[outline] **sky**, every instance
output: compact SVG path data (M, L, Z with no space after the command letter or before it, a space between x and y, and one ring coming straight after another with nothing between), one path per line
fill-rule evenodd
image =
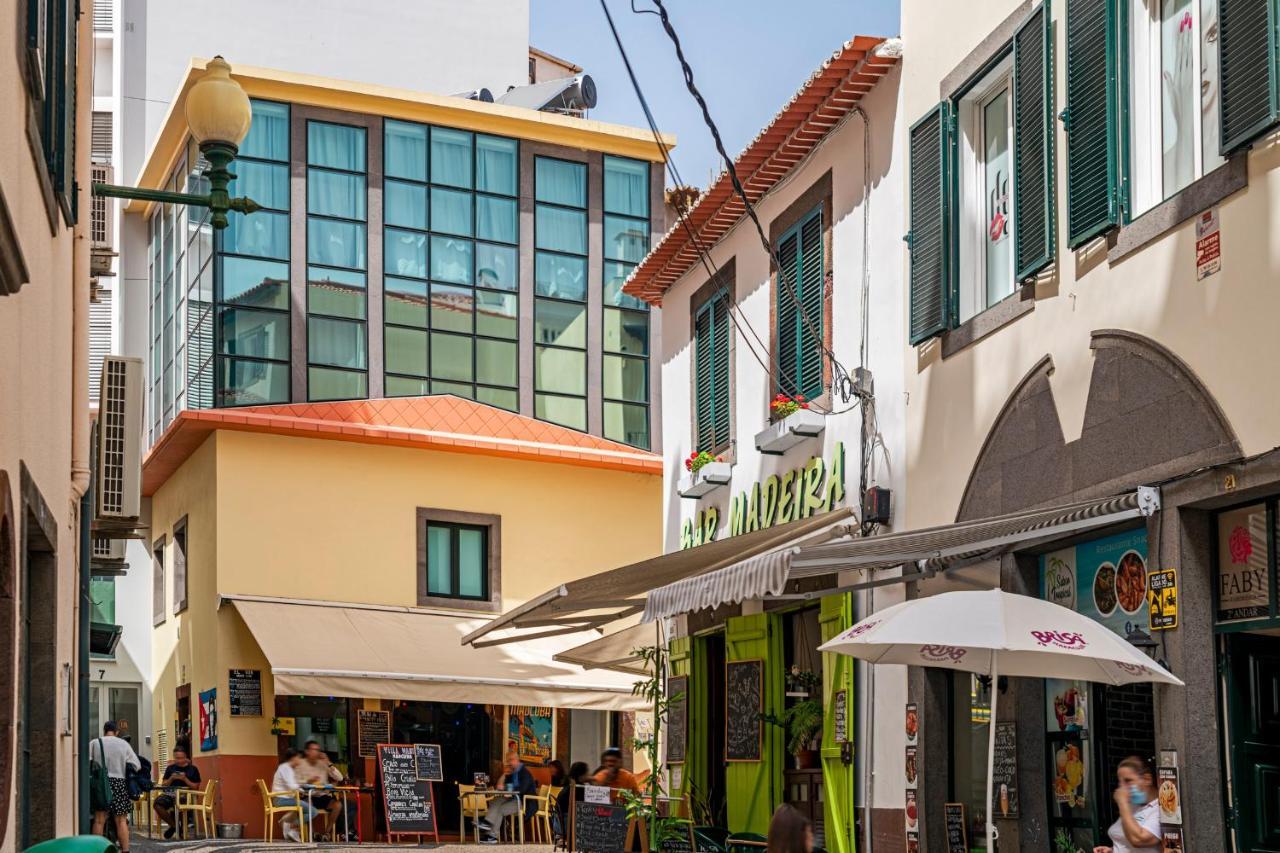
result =
M668 13L730 156L736 156L829 56L854 35L892 36L899 32L898 0L664 0ZM703 190L723 167L697 105L685 87L673 47L655 14L634 14L631 7L653 9L652 0L606 0L643 91L661 131L677 136L673 159L684 181ZM530 45L582 66L597 84L598 104L589 118L641 127L648 127L598 0L531 0Z

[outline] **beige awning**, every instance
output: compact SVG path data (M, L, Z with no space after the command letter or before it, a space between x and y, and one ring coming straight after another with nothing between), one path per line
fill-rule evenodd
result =
M557 661L574 664L588 670L605 669L646 677L650 674L634 651L640 648L657 644L657 627L650 622L631 626L555 655Z
M644 610L648 594L652 589L739 563L770 551L785 547L825 530L832 536L841 535L852 514L852 508L844 508L765 529L723 538L696 547L673 552L562 584L491 621L464 637L463 643L485 646L596 628L635 616Z
M583 671L579 666L555 661L556 655L599 635L594 632L579 632L551 638L531 639L516 645L470 648L461 645L462 637L484 625L485 619L403 608L223 595L222 600L232 602L270 663L276 694L317 695L490 704L520 704L599 710L637 710L647 706L631 693L635 676L605 670Z

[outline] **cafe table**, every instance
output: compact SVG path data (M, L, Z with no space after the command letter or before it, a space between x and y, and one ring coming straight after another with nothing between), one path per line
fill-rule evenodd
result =
M520 843L523 847L525 840L523 795L517 791L513 791L501 789L476 790L476 795L482 795L491 800L495 797L515 798L517 806L516 816L519 829ZM476 843L480 843L479 826L479 820L474 820L473 825ZM494 827L494 831L500 833L501 827Z

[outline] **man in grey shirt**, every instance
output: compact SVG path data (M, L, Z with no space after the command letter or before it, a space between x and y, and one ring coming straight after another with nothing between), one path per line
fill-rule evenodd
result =
M127 818L133 806L126 779L129 768L138 769L142 765L130 744L118 736L118 726L114 721L107 721L103 727L103 736L90 742L89 755L91 761L106 770L111 788L111 800L106 810L94 811L93 834L103 834L108 814L113 817L117 836L117 842L121 853L129 853L130 847L129 830Z

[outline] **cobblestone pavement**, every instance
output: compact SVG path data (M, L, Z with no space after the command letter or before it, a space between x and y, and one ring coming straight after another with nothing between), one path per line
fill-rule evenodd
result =
M276 841L269 844L261 840L207 840L171 841L153 840L141 835L131 840L131 853L263 853L287 851L317 851L321 853L381 853L385 851L434 848L438 845L382 844L369 844L354 845L338 843L304 844ZM477 853L481 851L505 853L550 853L550 845L528 845L510 844L486 845L447 843L438 846L447 848L447 853Z

